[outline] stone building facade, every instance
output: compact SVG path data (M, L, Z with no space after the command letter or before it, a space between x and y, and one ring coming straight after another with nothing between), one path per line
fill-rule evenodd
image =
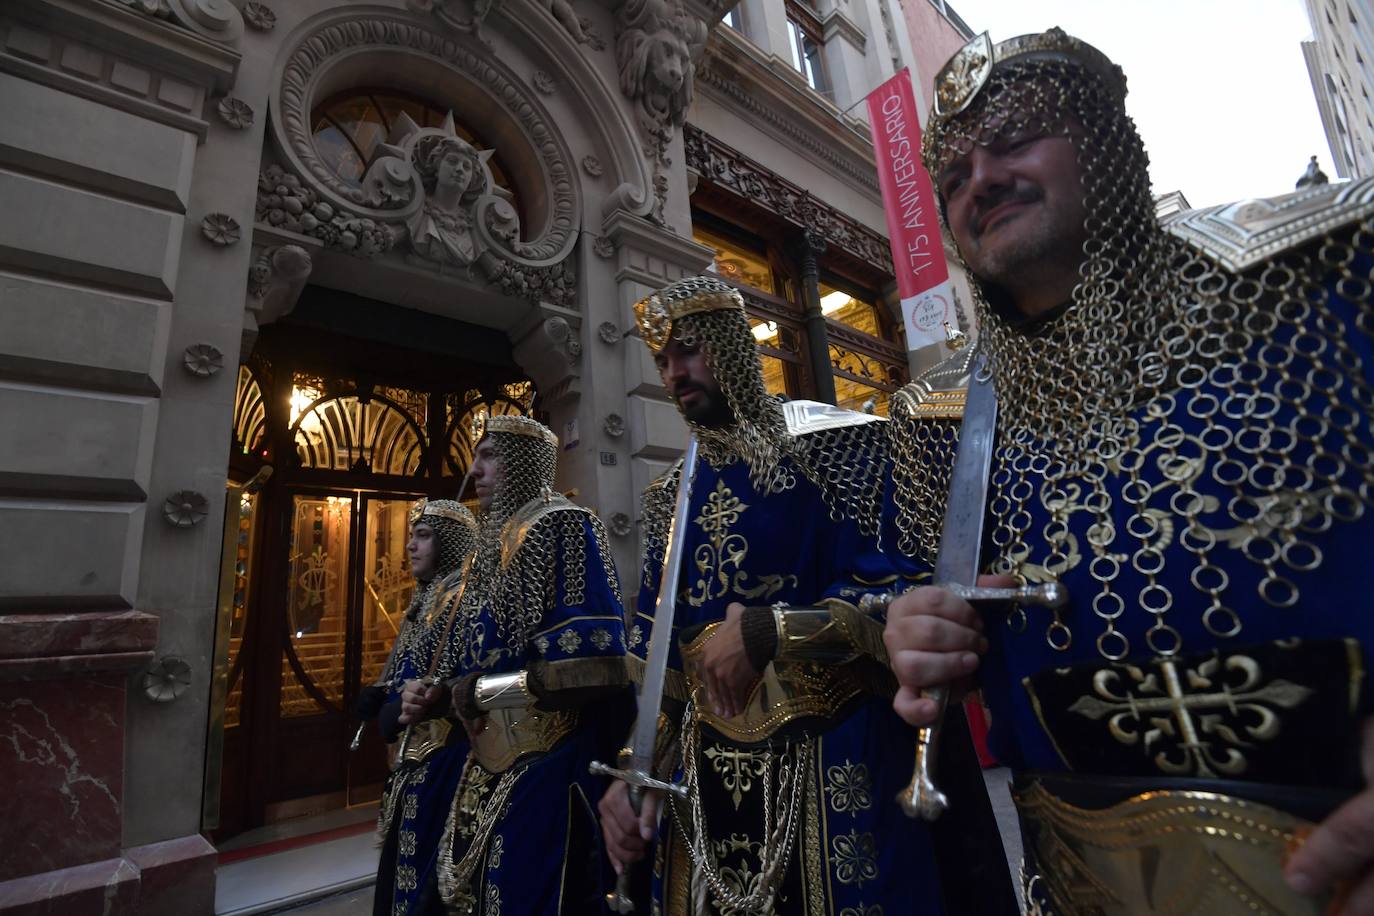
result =
M0 912L211 912L216 840L270 821L374 798L385 761L374 735L350 754L353 697L379 670L410 584L404 565L405 508L416 496L457 493L483 418L493 412L534 412L562 437L558 485L607 521L622 574L638 564L638 494L685 445L685 430L633 328L632 303L663 283L710 268L742 286L773 390L879 410L908 373L862 96L903 66L918 69L913 46L948 54L965 40L961 22L925 0L837 0L547 0L252 0L10 0L0 12L0 566L0 779L14 803L0 825Z
M1374 79L1374 9L1368 0L1307 0L1306 7L1314 38L1301 44L1337 176L1341 178L1360 178L1374 174Z

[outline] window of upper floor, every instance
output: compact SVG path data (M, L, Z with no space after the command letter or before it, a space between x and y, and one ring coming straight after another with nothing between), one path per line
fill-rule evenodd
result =
M786 7L790 50L793 65L803 76L810 87L821 94L830 98L832 91L823 58L823 41L820 21L813 7L799 0L787 0Z

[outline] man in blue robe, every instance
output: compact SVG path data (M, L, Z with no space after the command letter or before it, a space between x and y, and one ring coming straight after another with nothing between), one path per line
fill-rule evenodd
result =
M579 916L600 911L609 876L593 807L607 780L589 775L589 763L612 756L629 722L624 611L606 533L596 515L553 492L557 439L544 425L524 417L492 416L477 449L471 475L483 510L480 534L453 637L445 644L445 690L416 688L406 699L419 714L434 712L442 701L471 737L471 751L451 803L445 805L438 882L448 912L542 916Z
M407 726L400 722L402 687L426 677L441 676L442 647L451 634L457 611L457 596L464 581L477 535L477 523L467 508L455 500L423 500L413 511L407 548L417 586L391 654L375 686L364 692L379 702L378 722L387 743L398 742L396 765L384 788L377 831L382 848L374 900L374 916L406 916L437 911L440 905L436 881L437 856L444 823L443 812L452 797L468 751L465 731L447 719L433 718Z
M1026 844L1025 891L1033 911L1072 914L1374 913L1374 700L1365 670L1374 624L1367 574L1374 537L1374 309L1374 180L1157 218L1143 145L1124 107L1125 77L1100 51L1056 29L992 45L985 34L970 42L939 74L923 152L959 254L973 277L981 340L999 398L998 441L992 457L986 560L994 574L1066 586L1071 603L1055 612L1015 607L984 617L944 589L921 588L890 605L886 638L901 685L895 707L909 723L925 725L935 712L922 687L978 682L992 711L992 751L1017 772L1013 790ZM927 415L935 387L923 380L894 398L895 499L910 553L933 555L941 501L928 498L949 467Z
M893 681L881 639L881 624L854 605L865 592L890 588L896 575L878 545L885 461L884 420L811 402L783 403L766 392L754 342L738 291L715 277L694 277L670 285L636 306L641 335L653 352L665 383L699 443L700 457L690 497L677 590L658 769L685 781L691 801L673 802L657 832L654 911L674 916L700 912L887 916L941 913L940 894L926 825L906 818L894 801L912 757L915 733L891 712ZM682 469L680 464L645 494L645 562L630 637L631 663L642 670L662 569L665 536ZM615 783L600 805L609 850L619 869L646 855L657 806L648 800L636 818L622 783Z

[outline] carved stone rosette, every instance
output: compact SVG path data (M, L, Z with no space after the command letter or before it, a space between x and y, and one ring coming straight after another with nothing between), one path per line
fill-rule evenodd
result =
M260 175L256 219L261 223L314 237L327 248L364 258L395 257L436 270L459 268L510 295L575 308L577 283L571 256L578 237L580 201L570 153L527 85L511 75L499 61L416 21L410 14L372 9L354 13L345 8L321 15L283 60L270 112L282 162L267 166ZM457 135L451 113L442 126L424 128L402 115L387 142L376 147L362 180L356 184L340 178L315 150L310 114L318 87L327 85L336 65L355 67L369 55L401 52L424 56L476 84L500 101L528 139L545 178L545 190L538 234L526 235L510 193L495 183L488 162L492 151L476 149Z

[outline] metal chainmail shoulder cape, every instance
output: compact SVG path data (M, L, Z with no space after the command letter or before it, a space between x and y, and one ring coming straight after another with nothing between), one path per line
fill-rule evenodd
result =
M446 597L463 579L476 542L477 524L470 511L457 500L420 500L412 509L409 518L410 527L422 523L431 527L435 533L437 552L434 574L428 581L417 583L396 639L398 644L376 682L379 686L392 684L403 660L409 660L412 670L426 670L443 632L446 616L442 613Z
M1033 54L997 45L997 64L951 95L958 108L933 115L922 146L927 169L936 176L953 157L1013 135L1068 136L1078 148L1087 211L1080 281L1066 306L1034 321L1018 320L992 288L973 282L981 346L989 354L1001 404L989 509L996 570L1028 580L1053 580L1081 561L1102 591L1088 602L1098 622L1097 652L1110 662L1134 651L1117 623L1123 613L1146 614L1145 643L1158 656L1182 652L1183 637L1168 615L1177 602L1214 637L1232 639L1244 625L1236 610L1255 596L1235 596L1226 563L1251 564L1258 598L1275 609L1297 606L1300 581L1320 568L1322 554L1312 535L1358 520L1374 502L1374 395L1365 356L1374 340L1374 184L1371 180L1181 215L1164 230L1155 215L1143 145L1123 106L1124 78L1084 55L1082 43L1055 30L1036 37ZM941 491L953 443L948 431L935 433L921 413L932 393L915 383L894 400L892 431L899 516L910 525L902 544L910 552L932 555ZM1067 521L1071 513L1088 513L1082 559ZM1056 615L1045 636L1066 651L1073 635ZM1161 583L1167 565L1174 589Z
M493 539L495 562L485 573L472 572L473 579L462 596L461 619L445 649L443 673L460 671L462 659L482 658L480 643L486 634L475 624L484 609L491 615L499 636L519 656L545 616L559 601L557 590L561 579L563 603L575 607L585 602L588 567L588 526L600 560L600 569L619 604L621 595L609 538L602 522L592 511L551 492L519 507L506 521Z
M796 400L781 404L789 436L793 440L788 453L800 455L813 467L830 469L827 474L806 475L809 479L821 478L819 486L834 521L853 517L865 534L872 534L878 525L883 482L881 472L888 449L887 421L880 417L854 412L819 402ZM643 587L657 590L661 559L664 554L683 464L679 458L669 469L652 481L642 494L642 513L644 556L653 560L642 565ZM853 476L863 486L845 486L843 481L834 481L846 472L846 462L872 461L874 473Z
M853 519L865 535L878 537L887 446L879 419L831 407L832 419L824 423L806 421L817 412L801 406L789 409L764 387L761 363L739 293L718 277L702 276L679 280L637 304L636 314L641 334L652 350L662 349L670 337L687 346L701 346L712 375L730 407L734 422L724 427L707 427L689 420L703 459L716 469L740 460L748 465L751 484L763 495L781 492L795 487L798 470L820 490L832 520Z

